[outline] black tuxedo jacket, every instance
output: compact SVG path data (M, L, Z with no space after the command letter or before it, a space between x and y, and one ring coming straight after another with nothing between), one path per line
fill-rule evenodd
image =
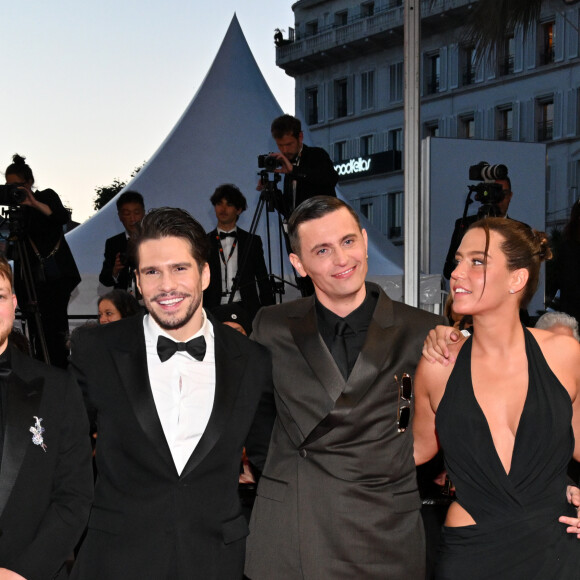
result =
M239 287L242 305L252 320L260 307L274 304L275 300L265 264L261 236L253 235L237 227L238 239L237 252L238 260L238 268L242 268L242 260L249 245L250 251L245 266L241 272ZM208 234L211 246L209 261L210 271L210 284L204 292L203 305L210 310L220 305L222 288L221 260L219 254L220 245L217 239L217 228Z
M0 566L17 572L28 580L45 580L55 576L73 550L87 522L93 491L93 477L88 424L80 391L71 376L64 371L43 364L25 355L12 346L11 353L13 374L4 388L4 441L0 471ZM35 416L42 419L41 425L45 428L43 438L46 450L33 443L30 428L35 425Z
M338 180L338 175L327 152L323 148L303 146L299 164L295 166L292 172L284 176L284 190L283 199L285 208L284 215L288 218L296 207L305 200L314 196L321 195L336 197L335 187ZM293 205L292 182L296 180L296 203Z
M182 579L201 578L205 580L241 579L248 526L242 512L237 490L242 447L246 446L250 460L261 469L266 455L274 414L271 387L271 363L267 351L225 325L214 323L216 370L216 385L214 405L207 428L181 474L177 473L157 412L148 376L142 316L136 316L99 327L80 330L73 338L71 364L85 395L90 412L96 414L98 433L96 456L98 476L87 535L72 573L72 578L102 580Z
M120 272L116 283L113 277L112 273L117 253L127 254L128 242L125 231L119 234L107 239L105 245L104 260L99 277L99 281L105 286L120 289L127 290L130 284L129 267L124 267Z
M367 282L367 291L379 292L378 299L363 347L346 382L318 331L314 296L260 310L255 320L253 339L267 346L272 355L277 416L267 461L262 474L252 515L247 553L246 575L253 580L282 580L346 578L404 580L424 578L425 559L422 521L419 512L421 504L417 488L411 429L399 434L397 427L399 392L395 377L407 373L413 375L427 331L440 321L440 317L390 300L378 286Z

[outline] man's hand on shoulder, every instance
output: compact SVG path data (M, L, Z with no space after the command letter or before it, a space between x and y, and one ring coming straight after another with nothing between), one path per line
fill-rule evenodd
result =
M24 577L17 573L12 571L5 568L0 568L0 580L26 580Z
M428 362L433 364L437 362L445 366L451 363L455 362L455 356L456 348L451 352L448 346L454 344L461 344L466 338L461 332L453 327L449 326L438 325L434 329L430 330L424 342L422 353L423 356Z

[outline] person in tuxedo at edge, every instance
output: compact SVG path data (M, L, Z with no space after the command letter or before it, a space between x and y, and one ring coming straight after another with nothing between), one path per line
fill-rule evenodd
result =
M16 297L13 292L11 269L6 260L0 256L0 580L41 580L67 576L63 566L79 539L88 519L93 491L93 482L88 424L80 391L71 376L64 371L32 359L17 348L9 337L15 320Z
M124 227L124 231L107 239L105 243L104 260L98 281L104 286L125 290L131 290L133 280L132 271L133 267L128 249L128 242L131 235L135 232L137 224L141 221L145 213L144 201L142 195L135 191L126 191L120 195L116 203L119 219Z
M248 524L243 515L237 492L242 449L245 445L251 463L260 470L265 460L275 412L272 394L271 363L267 350L225 325L215 322L202 308L202 293L209 283L208 238L200 224L183 209L161 208L149 211L139 225L134 244L137 283L148 313L94 328L79 329L71 339L71 367L83 391L91 417L95 417L98 430L96 461L98 476L87 534L72 572L72 578L86 580L181 579L228 580L242 577Z
M229 303L235 276L239 273L240 279L232 303L239 303L252 319L261 306L274 304L275 300L264 258L261 236L251 234L236 225L240 214L247 209L246 198L234 184L224 184L217 187L210 200L214 208L217 219L217 227L208 234L210 245L209 265L210 269L210 280L208 288L204 292L204 306L210 310L223 304ZM246 261L242 263L246 255Z
M391 300L378 285L364 281L367 273L367 235L353 209L337 198L324 196L309 198L296 209L288 224L292 247L291 262L300 274L312 277L316 295L260 310L254 321L253 339L269 348L272 355L275 399L278 413L267 459L258 488L250 526L245 573L251 580L311 580L325 578L351 578L403 580L425 578L424 538L410 429L406 429L411 410L410 378L420 357L424 336L443 318Z

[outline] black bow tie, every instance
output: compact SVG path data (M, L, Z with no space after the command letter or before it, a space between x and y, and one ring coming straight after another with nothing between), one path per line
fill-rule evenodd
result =
M171 358L177 351L185 351L187 352L198 361L202 361L206 352L206 342L204 336L200 336L187 342L176 342L163 336L158 336L157 351L161 362L164 362Z
M235 231L231 231L233 232L219 232L219 235L220 239L224 239L228 237L231 237L236 238L237 236L237 232Z

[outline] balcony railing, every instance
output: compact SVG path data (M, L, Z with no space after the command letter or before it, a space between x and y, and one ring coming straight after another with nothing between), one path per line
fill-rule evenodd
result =
M502 128L497 131L497 140L504 141L511 141L512 139L512 129L510 128Z
M514 73L514 55L507 55L500 61L499 66L499 72L501 76L509 75Z
M462 76L462 84L465 86L474 84L475 80L475 67L471 65L469 65L464 68Z
M434 94L438 92L439 90L439 75L434 75L428 79L426 89L427 94Z
M537 123L537 141L541 142L544 141L548 141L553 139L553 121L541 121Z

